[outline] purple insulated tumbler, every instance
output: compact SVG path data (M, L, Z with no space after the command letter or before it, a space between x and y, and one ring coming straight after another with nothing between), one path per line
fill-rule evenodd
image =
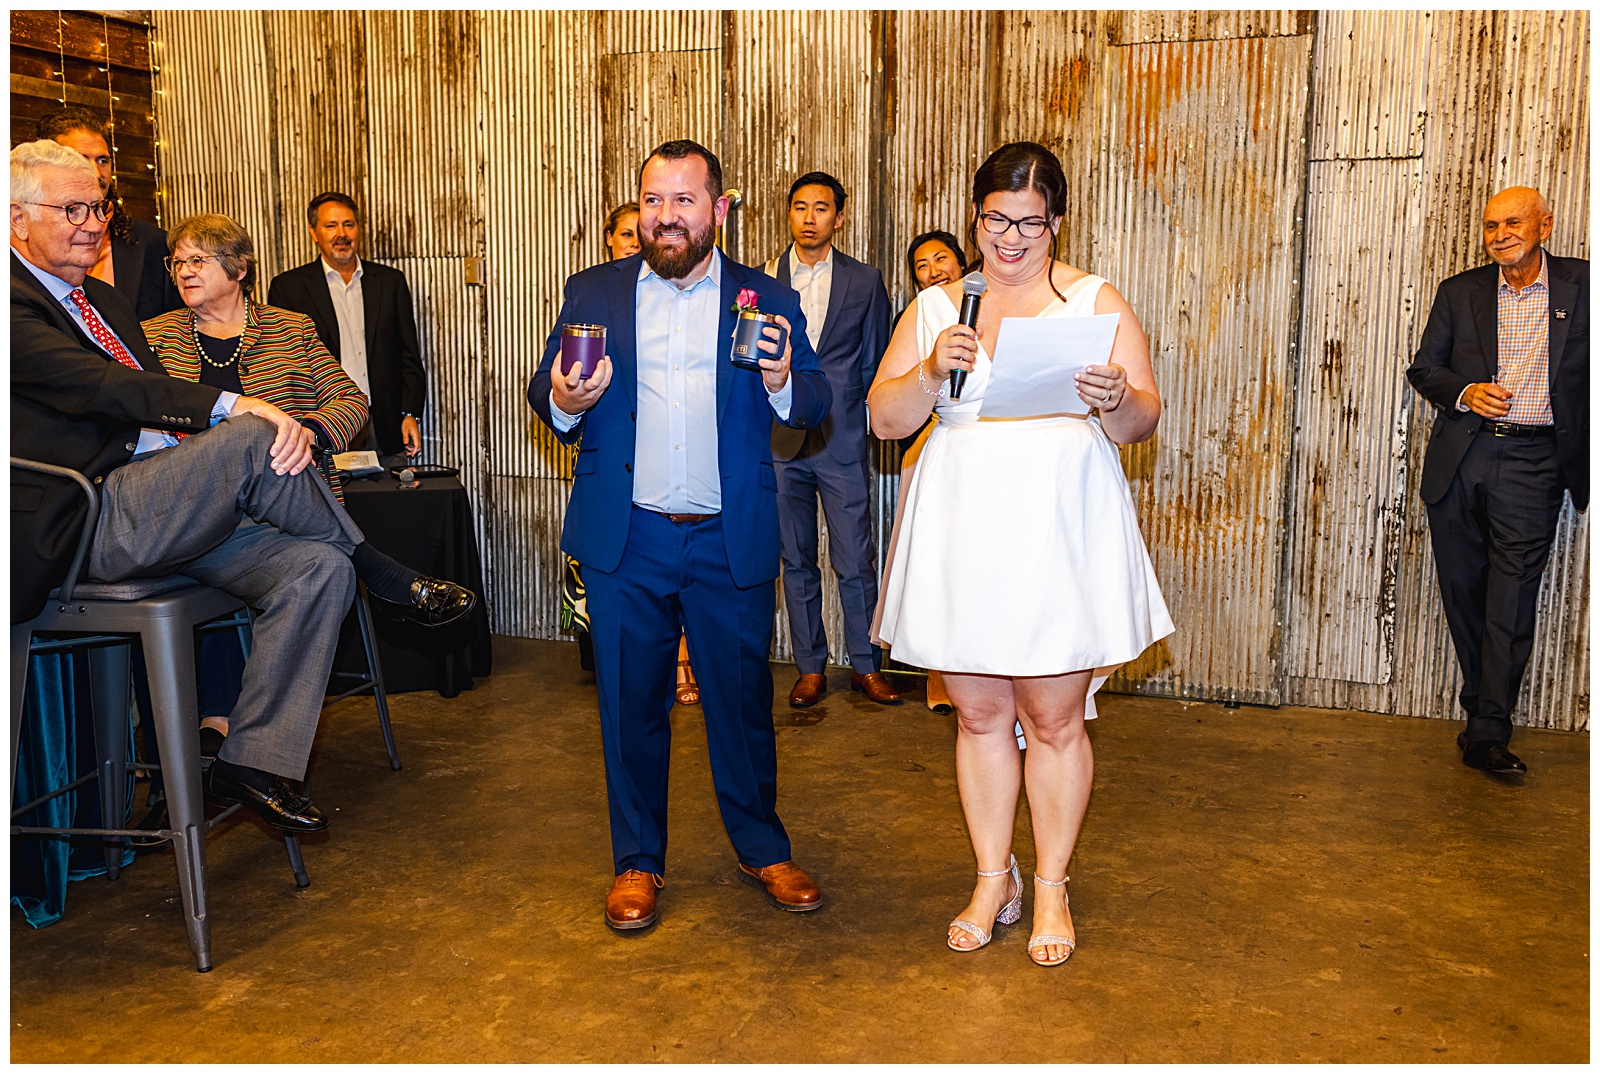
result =
M777 320L777 316L751 310L740 311L736 324L731 353L731 363L738 367L760 372L759 359L775 359L781 357L787 338L787 331ZM757 341L765 338L763 330L769 327L775 329L778 335L775 354L768 354L756 346Z
M605 354L605 326L590 324L563 324L560 361L562 375L568 374L575 363L581 366L581 379L587 380L592 376L600 360Z

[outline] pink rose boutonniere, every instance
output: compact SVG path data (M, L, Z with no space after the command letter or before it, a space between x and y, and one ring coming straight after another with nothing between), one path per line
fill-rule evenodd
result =
M739 313L752 312L759 312L759 293L749 288L741 288L736 298L735 309Z

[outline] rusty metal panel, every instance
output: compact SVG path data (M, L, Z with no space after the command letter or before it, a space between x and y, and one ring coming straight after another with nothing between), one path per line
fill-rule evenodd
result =
M785 193L795 174L816 166L840 176L853 198L840 247L883 268L897 307L909 296L902 244L934 225L964 233L971 173L996 143L1030 137L1057 149L1076 194L1062 256L1112 280L1144 318L1168 411L1154 443L1124 450L1137 507L1180 633L1116 681L1147 692L1271 701L1279 679L1292 702L1447 717L1457 678L1415 491L1429 408L1380 375L1383 361L1402 364L1439 279L1484 260L1474 221L1489 193L1514 181L1541 186L1558 216L1553 250L1583 256L1588 242L1588 25L1586 12L1331 13L1320 16L1313 103L1305 99L1313 17L1303 12L704 12L274 13L158 12L154 35L166 220L204 208L230 212L258 239L265 275L308 256L298 214L312 184L364 188L378 257L399 258L417 293L435 409L425 424L428 456L461 463L480 512L496 629L555 638L560 530L573 456L537 424L523 397L567 276L599 259L598 228L637 162L617 163L659 123L697 122L749 200L741 260L760 262L787 243ZM1568 506L1551 556L1519 722L1588 727L1588 525ZM1407 280L1343 233L1364 224L1338 191L1373 197L1415 278ZM881 555L897 491L898 448L875 447L873 507ZM1343 465L1323 505L1344 505L1318 530L1300 519L1286 554L1288 519L1308 510L1315 466ZM1339 398L1319 388L1326 342L1338 339L1348 388ZM462 285L462 257L488 257L487 289ZM1298 216L1308 224L1306 310L1300 315ZM1338 558L1333 530L1373 549L1373 559ZM1312 158L1422 157L1418 161L1303 166ZM1288 375L1298 343L1308 344L1297 401ZM831 650L843 660L836 602L826 604ZM1342 289L1331 267L1346 256L1360 264ZM1421 185L1411 208L1394 201L1408 182ZM634 97L602 88L606 71Z
M694 10L639 9L605 11L602 46L606 55L704 50L722 50L724 30L724 12L713 10Z
M1427 70L1434 15L1423 11L1370 11L1345 10L1319 12L1313 63L1315 93L1312 110L1311 160L1414 157L1421 156L1427 80L1418 74Z
M1108 43L1116 45L1178 41L1195 42L1260 37L1294 36L1310 34L1315 16L1310 10L1291 11L1163 10L1150 9L1107 12L1106 25Z
M667 140L689 138L717 152L722 124L721 52L713 50L681 52L637 52L605 57L602 62L601 97L605 130L603 167L605 204L610 208L638 198L638 173L649 152ZM598 258L604 259L603 216L593 224L591 244Z
M1422 216L1420 159L1315 162L1311 164L1306 205L1305 275L1291 496L1285 663L1289 675L1385 684L1391 677L1396 586L1404 509L1407 387L1402 375L1427 305L1419 306L1413 253L1420 243Z
M602 112L600 106L601 14L586 12L485 12L481 31L484 234L487 276L485 296L487 358L481 381L483 425L478 433L486 460L485 492L480 504L496 573L491 611L497 630L519 636L555 638L561 564L559 536L570 485L574 449L561 444L536 418L526 400L526 390L558 313L566 277L598 261L597 233L608 209L602 197Z
M1495 190L1514 185L1530 185L1544 193L1557 220L1549 248L1565 256L1587 258L1590 172L1589 13L1585 11L1518 11L1506 13L1508 52L1500 103L1493 122L1501 134L1499 154L1495 162Z
M276 127L264 15L250 11L217 12L172 10L159 12L152 26L152 59L156 92L157 149L163 189L159 193L163 223L168 228L185 216L201 211L226 213L253 237L264 278L283 263L277 235L277 208L281 201L280 175L273 158Z
M1108 152L1099 176L1096 268L1127 297L1144 322L1165 407L1161 427L1151 441L1122 450L1147 543L1179 630L1117 675L1116 686L1146 692L1278 703L1281 687L1281 575L1294 342L1298 296L1310 40L1306 36L1125 46L1109 63Z
M949 230L966 242L972 180L977 168L998 143L993 135L998 106L991 88L996 77L994 40L996 16L984 12L945 10L886 13L885 35L893 62L885 71L883 203L890 211L884 220L882 251L877 263L883 271L892 298L900 305L909 300L915 288L905 263L905 245L917 234L935 228Z
M427 403L420 420L423 444L419 461L455 466L474 510L474 527L487 593L480 594L490 610L490 623L497 632L504 632L495 597L502 580L483 505L487 489L481 434L483 427L483 377L487 364L483 288L464 283L463 259L458 257L391 258L386 263L404 273L412 291L421 355L427 378Z
M1576 513L1569 496L1565 502L1541 588L1538 606L1538 632L1514 715L1518 724L1567 730L1589 730L1590 686L1589 636L1590 606L1589 512Z
M727 184L744 192L738 261L756 266L781 252L790 240L787 223L788 191L793 181L806 171L822 170L838 178L847 192L846 220L835 242L842 251L877 265L870 206L878 204L876 182L876 127L873 121L876 64L872 14L864 11L738 11L729 14L725 57L728 118L721 154Z
M454 257L390 258L386 263L404 274L412 291L421 355L427 378L427 407L420 420L423 446L420 461L459 467L461 480L475 504L483 491L482 450L479 435L482 424L482 381L486 360L484 331L484 289L464 283L463 259ZM484 534L480 532L480 548L486 548Z
M1102 15L1087 11L1029 12L1000 12L997 50L1007 61L996 66L999 89L995 106L995 144L1026 140L1040 142L1059 156L1067 181L1072 214L1077 220L1097 220L1095 173L1102 159L1102 120L1105 115L1108 59ZM1068 225L1060 230L1059 259L1093 273L1095 228ZM963 216L948 229L964 238L968 209L963 205Z
M367 123L371 131L365 153L370 182L367 246L374 259L422 257L473 257L483 255L483 155L478 120L484 104L480 87L480 14L457 11L374 11L366 13Z
M280 11L265 12L263 22L268 60L268 83L275 119L275 136L269 148L281 197L275 207L273 246L277 255L272 266L263 265L263 279L312 259L316 252L309 237L304 211L310 199L323 191L340 190L354 197L367 215L371 191L368 185L367 64L368 51L362 14L358 11ZM368 232L365 250L375 255Z
M726 69L728 119L722 156L727 184L744 193L737 259L755 267L782 252L790 241L787 220L788 194L792 181L809 170L822 170L838 178L847 192L845 221L835 240L839 250L887 269L873 242L878 231L872 208L880 203L877 181L877 126L873 120L877 97L874 14L863 11L741 11L728 14ZM848 664L836 580L826 550L827 529L819 509L823 610L831 663ZM884 511L883 476L874 475L873 527L880 557L893 516L893 499ZM775 659L790 659L792 652L780 581L774 647Z
M560 532L571 484L554 479L493 475L487 476L485 496L477 503L488 538L487 547L494 549L494 575L488 585L489 613L496 632L521 637L552 639L565 637L559 630L560 583L564 561L559 549Z

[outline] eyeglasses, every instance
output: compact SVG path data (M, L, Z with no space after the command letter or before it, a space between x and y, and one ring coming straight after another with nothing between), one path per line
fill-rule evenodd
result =
M30 202L25 203L59 210L64 213L68 222L74 226L80 226L86 222L91 210L99 221L106 221L115 209L111 200L102 200L93 203L75 202L64 205L57 205L48 203Z
M1003 235L1014 225L1022 237L1031 239L1040 237L1048 227L1048 221L1040 218L1029 218L1022 220L1014 220L997 212L988 212L978 215L987 233L994 235Z
M179 268L187 267L198 271L205 262L219 260L219 255L197 255L187 258L178 258L168 257L162 260L169 273L175 273Z

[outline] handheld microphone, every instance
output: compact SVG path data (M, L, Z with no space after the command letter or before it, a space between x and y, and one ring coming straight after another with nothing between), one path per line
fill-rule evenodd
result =
M987 287L986 278L979 272L975 271L964 276L962 284L963 296L959 312L958 322L975 330L978 318L981 299ZM949 396L952 401L959 401L961 393L968 371L957 367L949 372Z

